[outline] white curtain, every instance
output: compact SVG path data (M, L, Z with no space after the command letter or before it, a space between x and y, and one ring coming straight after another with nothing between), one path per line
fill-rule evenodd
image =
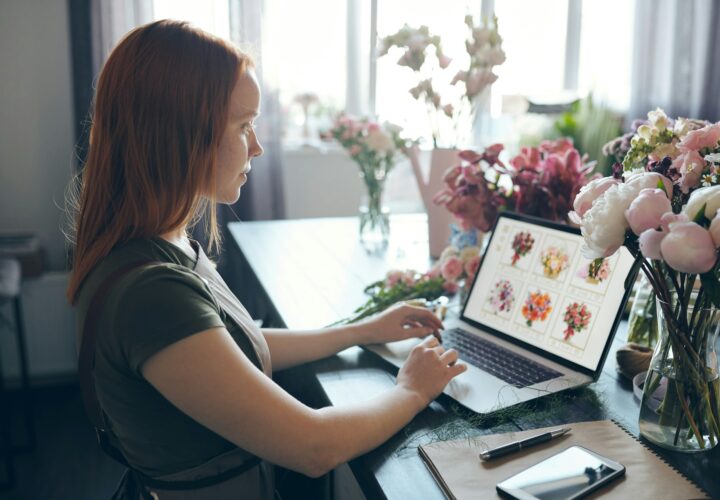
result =
M717 28L720 23L720 0L636 0L635 31L633 50L633 66L629 120L645 117L648 111L658 106L662 107L669 115L699 118L714 121L720 120L720 36Z
M137 26L153 21L153 2L149 0L91 0L92 51L93 61L93 73L96 78L110 52L120 39L129 31Z
M240 218L244 220L263 220L284 218L281 163L282 159L282 113L277 90L273 88L271 81L277 81L272 72L276 70L263 57L263 38L270 35L263 29L266 25L264 17L263 0L229 0L230 30L232 40L253 54L256 64L256 72L262 90L261 115L258 121L257 135L264 148L264 155L253 160L253 169L249 182L245 185L240 199L235 208Z

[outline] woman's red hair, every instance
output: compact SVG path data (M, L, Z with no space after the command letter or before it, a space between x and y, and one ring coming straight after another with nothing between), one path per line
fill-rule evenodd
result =
M72 270L66 297L73 304L87 275L115 246L135 238L156 236L198 221L206 213L211 244L220 241L214 205L215 165L216 152L227 123L229 98L239 76L253 64L252 59L232 44L182 22L164 20L148 24L131 31L111 53L100 74L95 99L88 157L84 167L74 222L75 244Z

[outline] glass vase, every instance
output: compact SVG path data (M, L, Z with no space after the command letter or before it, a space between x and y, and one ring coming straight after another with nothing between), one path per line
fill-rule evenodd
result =
M636 283L633 297L632 306L629 314L628 325L628 331L627 342L633 343L652 348L657 344L658 328L655 293L650 284L647 280L644 275L640 274Z
M720 311L705 300L698 303L694 300L698 295L696 290L685 307L676 298L671 305L657 299L657 316L659 339L654 351L643 389L639 420L640 433L647 439L661 447L677 451L694 452L710 449L717 445L720 438L720 418L718 372L718 362L715 349L720 321Z
M385 180L386 178L384 171L375 171L374 173L362 176L366 187L366 193L363 197L359 209L359 231L360 241L367 250L372 251L377 251L386 248L388 243L390 229L389 220L389 209L384 205L382 200Z

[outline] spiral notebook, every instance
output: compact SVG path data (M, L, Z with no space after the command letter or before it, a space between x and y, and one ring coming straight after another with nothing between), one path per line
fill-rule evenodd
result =
M623 464L626 468L625 476L611 483L589 497L616 498L621 499L638 498L702 499L711 497L668 464L614 421L605 420L568 424L573 429L569 434L526 450L489 461L479 459L478 453L508 442L528 437L559 426L434 443L420 446L419 452L424 462L447 497L453 499L499 498L495 489L497 483L573 445L583 446L599 454Z

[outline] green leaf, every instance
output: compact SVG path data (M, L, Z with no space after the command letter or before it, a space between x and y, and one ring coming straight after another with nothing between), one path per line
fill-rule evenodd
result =
M661 189L666 192L667 192L663 181L662 179L659 179L657 184L657 188L660 189Z
M701 275L701 282L705 292L712 302L716 307L720 308L720 282L713 272L708 272Z
M693 222L700 224L702 224L702 220L703 221L707 203L705 203L701 208L695 215L693 218Z

